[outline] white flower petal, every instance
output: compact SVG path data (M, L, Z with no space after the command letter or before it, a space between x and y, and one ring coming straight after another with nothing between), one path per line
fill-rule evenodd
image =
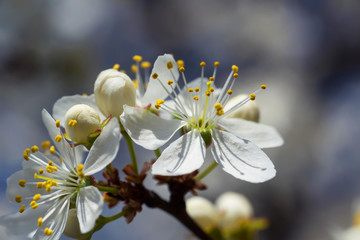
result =
M93 108L97 111L100 116L101 120L103 120L106 118L101 112L98 108L95 102L95 99L94 94L92 94L88 96L77 95L69 96L65 96L57 100L54 105L52 111L54 119L59 120L61 125L64 126L65 122L64 123L64 118L67 111L73 106L79 104L85 104Z
M206 149L205 144L199 132L194 130L192 130L175 141L168 146L157 160L152 167L152 174L156 175L160 175L173 176L187 174L192 172L200 168L204 161Z
M84 164L84 171L85 175L90 175L95 173L105 168L108 164L112 162L116 156L119 148L119 142L121 138L120 129L119 123L117 118L112 118L110 122L104 127L99 137L95 141L89 152L88 156Z
M78 218L81 232L86 233L90 231L94 226L97 219L101 213L103 208L103 199L102 195L96 187L92 186L86 186L88 187L81 188L78 194L76 203L77 213Z
M267 181L275 176L276 171L272 162L262 150L253 143L247 140L239 138L232 134L224 131L212 130L212 139L213 143L211 147L211 151L216 162L227 172L235 177L249 182L256 183Z
M173 120L168 120L160 118L146 109L129 107L129 106L124 105L124 112L120 118L123 125L126 131L135 143L149 150L155 150L163 145L173 136L176 131L186 124L185 122L179 120L171 119Z
M88 151L87 150L83 145L79 145L75 147L75 151L76 165L81 164L83 162L84 158L84 153Z
M168 80L172 80L175 82L178 80L179 76L177 65L173 57L169 54L165 54L158 57L155 62L152 70L151 77L154 73L158 73L158 79L154 79L150 77L146 92L141 100L142 106L145 106L149 104L155 104L157 99L164 99L169 95L164 89L159 82L159 78L161 80L166 89L170 92L172 91L171 87L167 84ZM167 62L172 62L173 67L170 71L167 67Z
M245 139L249 140L254 143L261 148L268 148L281 146L283 143L283 139L279 134L276 129L271 126L266 125L253 122L237 118L229 118L227 119L221 119L218 123L221 127L239 137Z

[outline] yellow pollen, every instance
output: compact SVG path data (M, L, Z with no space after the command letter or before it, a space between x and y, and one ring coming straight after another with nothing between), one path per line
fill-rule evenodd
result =
M78 164L77 169L78 171L82 171L84 167L84 165L82 164Z
M15 196L15 200L17 203L21 203L22 199L23 198L19 195L17 195Z
M264 84L262 84L261 87L262 89L266 89L267 86Z
M167 68L170 69L174 68L173 67L173 64L170 60L167 64Z
M27 152L24 152L23 154L23 158L27 161L29 161L29 157Z
M45 171L43 169L39 169L39 174L41 174Z
M36 202L32 207L31 205L32 209L36 209L38 206L38 204Z
M174 82L171 80L170 80L168 81L168 85L170 85Z
M51 154L55 154L55 147L53 146L50 147L50 152Z
M214 67L217 67L221 64L217 61L214 62Z
M41 227L43 222L43 218L41 217L38 218L37 226L40 227Z
M113 69L115 70L119 70L120 66L119 64L114 64Z
M195 92L199 92L200 90L197 86L195 89Z
M62 140L62 136L58 135L55 137L55 141L58 142L60 142Z
M131 71L134 73L138 72L137 71L137 67L134 63L131 67Z
M41 148L45 150L49 148L51 144L50 141L45 141L41 143Z
M224 111L222 109L217 111L217 115L220 116L224 114Z
M36 201L38 201L40 199L41 195L39 194L37 194L33 196L33 200Z
M156 103L154 106L157 110L158 109L162 106L161 105Z
M48 165L52 166L53 165L53 161L49 161L48 164Z
M214 92L214 88L212 86L210 89L210 92Z
M22 205L19 210L20 213L23 213L25 210L25 205Z
M177 64L179 68L183 67L184 65L184 61L182 60L177 60Z
M155 102L158 104L163 104L164 102L164 100L163 99L159 99Z
M75 120L70 120L68 124L70 127L75 127L77 125L77 121Z
M210 96L211 92L209 91L205 91L205 95L208 96Z
M188 91L189 92L193 92L194 91L193 88L189 88Z
M233 76L234 78L238 78L238 73L234 73Z
M158 78L158 74L156 73L155 72L152 76L153 79L157 79Z
M34 153L40 150L39 149L36 145L35 145L31 147L31 151Z
M85 93L82 94L83 97L87 97L89 95Z
M206 65L206 64L203 60L200 64L201 67L205 67Z
M54 231L48 228L45 228L44 230L44 234L48 236L52 235L53 232Z
M37 189L41 189L43 186L41 182L38 182L37 185Z
M19 186L23 187L24 188L26 184L26 180L19 180L19 183L18 181Z
M223 107L220 103L216 103L214 106L214 108L218 110L223 109Z
M232 94L232 90L228 90L227 92L230 96Z
M214 81L216 79L213 77L209 77L210 82L211 81Z
M198 96L194 96L193 99L197 101L199 100L199 97Z
M144 68L150 68L151 67L151 63L149 61L145 61L141 63L141 67Z
M232 71L236 73L238 72L238 66L234 65L232 67Z
M30 206L33 206L37 204L36 201L32 201L30 204Z
M256 96L255 94L250 94L250 100L255 100Z
M60 126L60 120L56 120L56 127L59 128Z
M24 152L29 153L30 153L31 150L28 148L27 149L26 148Z
M142 61L142 57L138 55L134 55L133 58L133 60L137 62L141 62Z
M184 67L180 67L179 70L180 72L184 72L185 70L185 68Z
M53 171L52 166L48 166L47 165L46 170L48 173L52 173Z

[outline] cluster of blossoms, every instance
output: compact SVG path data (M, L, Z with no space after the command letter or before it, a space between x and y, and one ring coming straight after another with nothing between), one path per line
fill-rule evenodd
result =
M41 148L34 146L24 151L23 169L10 177L7 181L7 196L9 201L19 204L19 212L13 215L1 217L1 224L6 226L10 233L23 234L34 239L58 239L63 232L68 235L77 238L93 231L103 207L103 196L100 192L101 188L92 175L106 168L116 158L122 134L128 143L132 147L131 138L136 144L160 154L151 169L153 175L174 176L190 174L202 167L206 155L211 154L214 160L211 169L218 165L225 171L237 178L253 183L264 182L274 177L276 173L273 163L261 149L283 145L283 140L274 128L258 123L258 112L255 107L247 111L238 111L242 108L246 109L256 97L257 93L267 88L264 84L249 95L234 98L232 89L238 76L238 67L234 65L223 87L218 89L215 85L219 63L215 61L213 74L208 78L204 77L205 63L201 62L201 77L190 82L186 80L184 62L180 60L176 62L171 55L166 54L158 57L149 75L150 62L142 62L141 56L134 56L135 64L132 69L135 74L134 81L116 65L111 69L101 71L94 84L94 94L62 97L54 104L52 116L44 109L42 113L43 120L54 145L47 141L42 144ZM179 130L183 134L167 146L161 154L159 148L166 144ZM138 177L135 153L131 151L133 176ZM68 225L73 221L78 222L78 236L74 236ZM140 69L144 69L145 77L141 75ZM239 117L247 118L255 121L244 120Z

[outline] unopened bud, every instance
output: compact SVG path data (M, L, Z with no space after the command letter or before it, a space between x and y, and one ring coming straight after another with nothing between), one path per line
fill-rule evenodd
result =
M246 120L255 122L259 122L259 118L260 114L258 105L257 105L256 101L248 101L248 102L228 115L226 118L241 118ZM225 112L235 105L243 100L248 97L248 96L244 94L241 94L234 97L229 100L225 107Z
M187 212L194 220L203 230L207 231L217 226L218 220L218 216L216 210L214 206L211 202L204 198L196 196L186 200L186 208Z
M253 209L250 203L247 198L240 194L233 192L226 192L219 196L216 201L216 207L222 217L221 222L221 226L228 228L236 227L236 223L244 219L247 219L253 216Z
M83 240L88 238L91 232L87 233L81 233L80 228L79 222L78 220L76 208L73 208L69 210L67 220L63 234L70 238L76 239Z
M119 118L123 111L123 105L135 106L136 102L136 90L132 81L126 74L113 69L109 69L101 72L98 76L95 82L94 91L96 103L102 113L106 116L112 115L115 117Z
M89 106L85 104L78 104L73 106L66 112L65 117L65 123L64 123L66 131L69 137L72 137L72 130L73 132L73 140L77 143L88 145L88 136L92 133L101 128L101 120L99 115L96 110ZM76 125L72 127L67 124L72 120L76 120Z

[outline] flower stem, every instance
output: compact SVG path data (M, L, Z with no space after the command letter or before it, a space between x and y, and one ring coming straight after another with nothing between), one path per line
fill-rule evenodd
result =
M132 140L125 130L122 124L120 122L121 132L121 133L124 137L127 143L131 157L132 161L133 169L134 167L134 171L138 176L138 167L137 162L136 155L133 144Z
M157 158L159 158L161 156L161 152L159 148L153 151L155 152Z
M213 161L204 171L195 177L195 179L199 180L205 177L206 176L218 165L216 161Z
M118 193L119 191L119 189L111 187L107 187L99 185L97 186L99 190L103 192Z

